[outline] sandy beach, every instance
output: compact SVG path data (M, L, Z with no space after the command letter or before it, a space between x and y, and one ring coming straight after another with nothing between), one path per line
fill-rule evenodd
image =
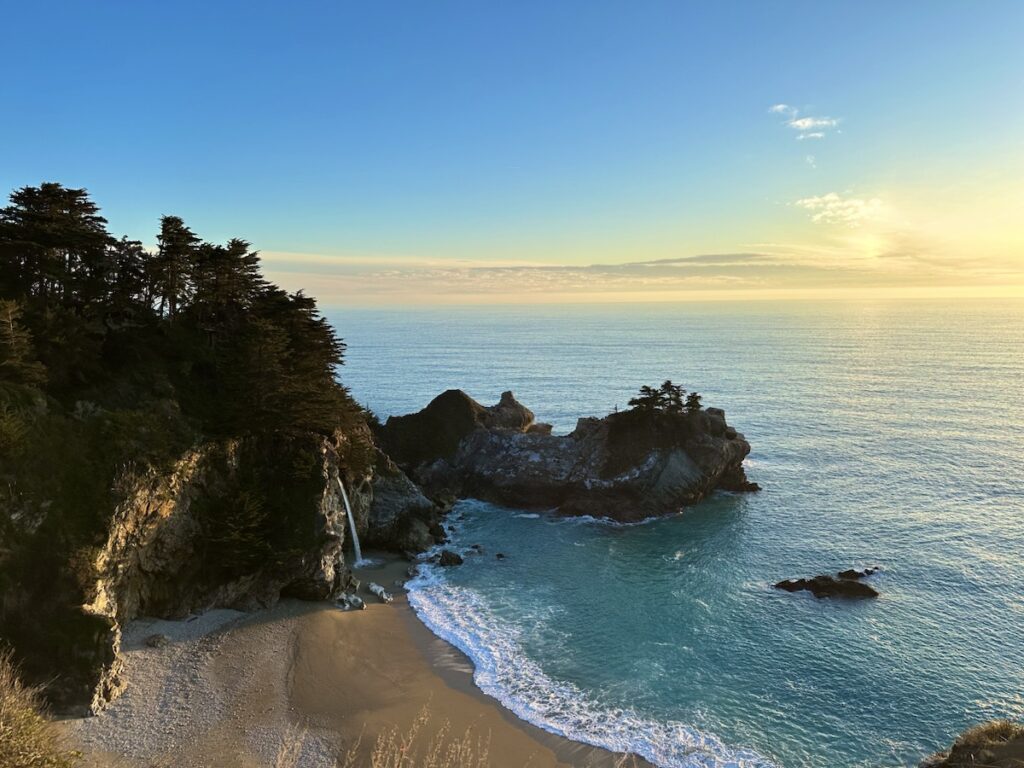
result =
M83 750L88 766L222 766L236 768L275 766L289 745L298 745L298 766L333 767L358 743L356 765L365 765L378 735L393 727L404 733L426 707L432 732L448 721L452 736L470 735L487 743L491 766L610 766L617 756L552 735L523 722L473 687L470 660L435 636L416 619L401 588L393 585L405 575L406 563L392 559L357 574L365 584L373 580L395 591L395 602L385 605L366 592L367 610L343 612L330 605L289 600L258 614L218 609L184 621L138 620L125 631L127 691L99 716L65 722L68 735ZM171 640L165 647L148 648L145 639L158 632Z

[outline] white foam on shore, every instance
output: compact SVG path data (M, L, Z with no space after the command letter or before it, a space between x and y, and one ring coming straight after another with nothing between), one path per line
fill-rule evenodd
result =
M772 763L753 751L730 748L715 736L679 722L658 722L648 719L629 709L609 709L598 706L576 685L553 680L532 660L527 657L518 641L521 631L494 616L478 593L471 589L450 584L441 568L422 564L417 577L406 584L410 602L420 620L435 634L464 652L474 663L474 681L478 688L524 720L547 731L572 740L617 752L634 753L663 768L772 768Z

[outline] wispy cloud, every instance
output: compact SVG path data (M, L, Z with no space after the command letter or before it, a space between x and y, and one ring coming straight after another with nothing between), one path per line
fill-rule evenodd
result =
M821 223L834 224L842 224L853 227L859 226L866 220L879 214L883 206L882 201L876 197L867 199L852 197L844 197L833 191L824 195L803 198L796 201L795 205L811 212L812 221Z
M828 132L838 128L841 119L827 116L802 115L801 110L788 104L778 103L769 107L769 113L782 115L786 118L784 124L791 129L797 132L796 140L817 140L824 139Z

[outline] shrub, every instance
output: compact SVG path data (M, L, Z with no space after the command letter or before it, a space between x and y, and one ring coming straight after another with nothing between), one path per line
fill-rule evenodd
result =
M9 651L0 652L0 768L70 768L77 763L78 754L66 748L54 724L45 717L37 689L25 686L21 683Z

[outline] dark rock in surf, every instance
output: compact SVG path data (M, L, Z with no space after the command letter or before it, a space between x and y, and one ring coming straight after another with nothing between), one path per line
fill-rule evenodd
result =
M464 561L462 557L456 553L450 550L443 550L440 554L439 561L439 565L446 567L450 567L462 565Z
M819 575L809 579L790 579L781 581L774 584L774 588L789 592L809 591L817 598L833 597L852 598L874 598L879 596L878 592L872 587L859 580L874 573L878 568L873 568L860 571L851 569L840 572L835 576L827 575Z
M838 578L843 579L861 579L872 575L880 570L877 566L861 570L849 569L842 571L837 574Z

